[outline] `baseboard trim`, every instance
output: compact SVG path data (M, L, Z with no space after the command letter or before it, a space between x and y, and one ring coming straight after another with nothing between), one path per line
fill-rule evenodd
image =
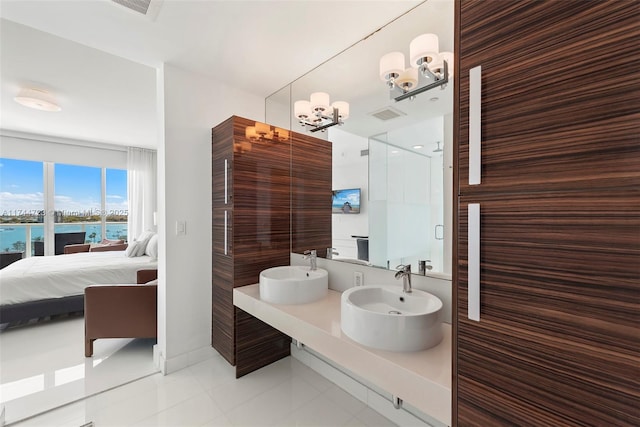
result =
M195 350L181 354L177 356L167 359L157 346L155 344L153 351L154 364L164 376L183 369L187 367L201 362L213 357L217 354L217 351L210 346L205 346Z

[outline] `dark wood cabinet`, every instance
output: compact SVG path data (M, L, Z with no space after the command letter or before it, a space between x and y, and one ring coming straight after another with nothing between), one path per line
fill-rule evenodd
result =
M331 230L332 218L331 206L332 202L331 188L332 184L332 157L331 142L320 139L296 132L291 132L292 143L291 188L291 215L292 224L291 235L292 253L302 253L306 250L316 249L320 257L326 257L326 249L332 247L332 235L326 231Z
M212 315L212 346L230 363L236 366L236 376L241 376L288 355L290 338L237 308L233 304L233 288L258 283L260 271L274 266L289 265L292 240L292 214L304 224L324 213L326 219L316 221L316 226L309 235L298 233L296 248L318 249L330 247L331 237L331 145L326 141L288 131L244 118L234 116L212 129ZM310 160L305 165L305 176L312 178L311 182L296 180L291 166L311 153L317 159L328 159L328 163ZM292 205L303 204L304 210L292 213Z
M565 190L576 189L636 188L640 174L637 157L640 128L638 97L638 72L639 66L638 1L613 1L552 0L516 2L461 0L459 10L459 133L459 188L462 193ZM469 68L482 66L482 185L468 185L469 95Z
M517 2L459 0L456 5L457 101L454 116L457 142L456 167L458 202L454 208L456 225L454 244L454 425L465 426L627 426L640 425L640 191L640 93L639 78L640 4L630 1L555 1ZM469 185L469 70L481 65L481 183ZM479 264L479 321L470 319L469 306L477 303L469 284L475 266ZM470 204L479 208L478 228L468 222ZM478 259L470 259L469 247L479 247Z

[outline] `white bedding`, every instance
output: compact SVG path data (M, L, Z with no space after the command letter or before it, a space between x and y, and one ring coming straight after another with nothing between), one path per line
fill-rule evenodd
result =
M108 251L106 252L89 252L55 256L42 256L25 258L9 265L0 271L0 305L13 304L45 299L77 295L83 295L85 287L94 284L123 284L136 283L136 272L141 269L157 269L157 260L152 260L149 256L127 257L124 251Z

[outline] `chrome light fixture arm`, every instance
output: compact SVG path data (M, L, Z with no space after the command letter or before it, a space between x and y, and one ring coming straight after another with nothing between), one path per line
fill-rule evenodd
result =
M300 123L304 126L308 126L312 128L308 130L311 132L323 131L328 128L337 125L342 125L343 123L339 116L339 109L335 108L334 107L332 116L326 116L320 113L316 113L316 116L321 123L326 120L331 120L331 122L323 124L318 124L305 120L301 120Z
M449 81L448 64L446 60L443 63L443 71L441 76L435 74L425 66L421 68L421 74L425 77L429 77L434 80L433 82L423 86L419 86L413 90L404 92L401 88L395 87L392 91L391 98L398 102L408 98L413 99L416 95L434 88L446 85ZM394 92L398 91L402 92L402 94L394 97Z

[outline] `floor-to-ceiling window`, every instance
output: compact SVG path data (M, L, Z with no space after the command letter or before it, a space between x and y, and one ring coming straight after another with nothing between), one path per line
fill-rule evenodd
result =
M14 251L32 254L34 249L33 241L44 241L43 219L45 214L43 162L0 158L0 250L5 252Z
M0 243L0 251L16 251L25 252L27 256L49 254L45 249L44 241L53 237L53 233L78 232L85 232L85 243L98 243L105 239L127 239L127 172L123 169L106 168L58 163L39 162L4 158L0 158ZM53 225L51 233L46 225L49 220Z
M62 164L54 164L54 213L55 233L85 232L86 241L93 242L102 241L102 220L101 216L102 206L102 172L102 168Z

